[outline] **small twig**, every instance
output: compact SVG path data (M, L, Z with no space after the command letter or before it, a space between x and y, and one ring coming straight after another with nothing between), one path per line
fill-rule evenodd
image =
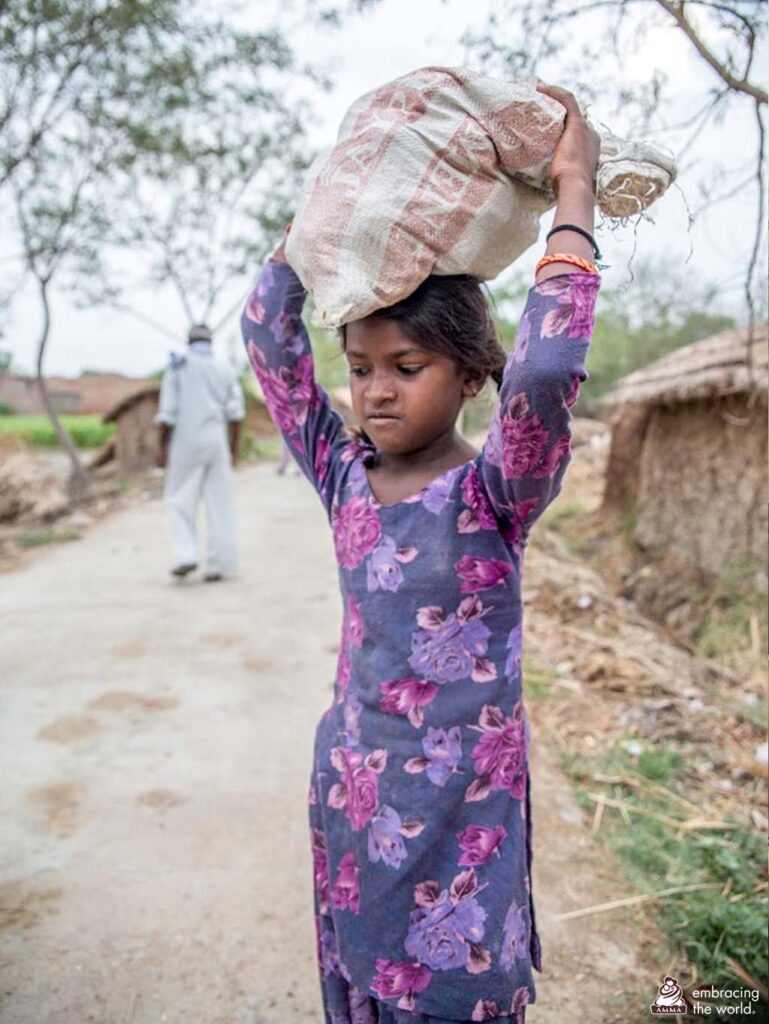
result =
M599 831L603 815L605 805L605 801L599 798L596 802L596 807L591 830L594 836Z
M607 806L618 809L626 824L630 827L631 823L628 813L628 810L639 815L652 818L659 821L669 827L676 829L680 828L681 822L677 820L644 808L636 807L629 807L621 800L608 798L601 794L588 793L588 797L595 802L603 801Z
M130 1024L133 1019L138 995L136 990L132 989L129 998L125 1016L124 1019L124 1024Z
M684 886L671 888L654 893L644 894L624 898L565 913L554 915L553 920L562 920L579 918L592 914L650 902L654 902L665 897L682 893L705 889L718 888L712 883L695 883Z
M756 658L760 657L761 649L761 643L758 614L753 614L750 618L751 654Z
M759 993L764 1001L769 1001L769 991L766 986L752 976L738 963L730 957L726 955L725 962L734 974Z

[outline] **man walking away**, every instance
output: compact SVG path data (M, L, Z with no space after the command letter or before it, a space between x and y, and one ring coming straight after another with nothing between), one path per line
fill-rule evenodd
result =
M159 409L155 421L160 427L160 447L157 465L166 468L165 500L171 528L175 559L172 575L182 578L197 568L197 508L202 496L206 512L208 549L204 582L213 582L234 576L237 571L237 550L231 467L237 460L240 422L245 414L242 389L233 371L217 362L213 356L211 331L205 324L191 327L187 352L182 356L172 355L171 362L162 379Z

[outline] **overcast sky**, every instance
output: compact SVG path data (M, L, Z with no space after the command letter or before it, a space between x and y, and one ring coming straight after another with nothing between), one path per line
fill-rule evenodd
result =
M468 26L483 26L491 0L383 0L379 7L364 16L350 18L340 30L292 29L292 42L302 56L325 63L337 83L332 95L319 95L311 142L318 147L332 143L344 111L357 96L419 66L464 64L467 57L459 40ZM753 239L756 192L746 189L706 212L688 234L686 204L679 189L674 188L648 212L651 219L638 225L601 231L599 237L610 269L603 274L606 287L629 281L627 268L634 247L638 258L655 258L658 254L683 264L693 247L687 270L695 278L721 282L723 303L740 312L741 275ZM113 370L137 376L155 371L165 363L172 341L124 314L102 307L87 311L76 309L65 293L54 297L54 327L46 360L49 374L78 374L83 368ZM643 51L626 60L627 75L639 81L648 80L654 65L664 68L678 100L671 124L694 113L694 96L717 80L679 33L671 29L655 31ZM706 132L682 162L679 183L691 208L700 203L694 182L719 161L737 169L754 155L755 121L750 102L735 104L727 122ZM12 350L16 372L32 371L39 315L31 289L15 301L1 346ZM177 301L168 290L134 296L134 303L183 339L187 324ZM236 316L220 332L215 344L223 357L240 353ZM677 150L685 137L682 133L662 132L653 137ZM530 273L542 247L538 244L521 258L519 266ZM539 73L571 89L578 84L558 78L558 69L551 63ZM236 301L249 282L234 282L221 308ZM252 12L275 10L271 0L247 7ZM607 121L607 112L599 107L590 112L595 120ZM589 22L578 21L574 28L590 32ZM253 28L258 27L259 12L248 15ZM296 16L289 8L283 15L285 25ZM607 101L613 83L606 82ZM543 226L548 226L552 215L545 215Z

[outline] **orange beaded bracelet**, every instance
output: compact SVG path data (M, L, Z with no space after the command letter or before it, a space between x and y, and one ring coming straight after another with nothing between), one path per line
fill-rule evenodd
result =
M599 274L596 266L585 259L576 255L568 253L551 253L540 259L536 266L535 275L544 267L550 264L558 262L571 264L592 274Z

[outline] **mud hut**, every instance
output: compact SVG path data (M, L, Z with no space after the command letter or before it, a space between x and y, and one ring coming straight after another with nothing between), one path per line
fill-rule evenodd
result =
M131 473L154 467L158 449L158 429L154 419L158 409L160 389L159 385L153 384L133 393L115 405L104 417L104 423L115 423L117 427L115 436L97 455L91 465L96 466L115 459L120 472ZM258 385L255 381L246 394L246 415L241 431L241 437L261 439L277 436L277 431L259 391ZM348 389L341 388L331 391L332 404L347 424L353 421Z
M682 348L621 379L600 402L610 419L612 436L603 503L606 508L620 509L633 523L633 537L641 548L654 552L667 551L709 573L720 574L729 564L747 560L765 572L767 553L767 323L753 328L752 337L746 329L729 330Z
M104 423L115 423L117 428L114 440L114 457L120 472L129 473L147 469L154 466L158 451L158 428L153 421L158 409L160 389L159 385L152 384L126 397L105 414Z

